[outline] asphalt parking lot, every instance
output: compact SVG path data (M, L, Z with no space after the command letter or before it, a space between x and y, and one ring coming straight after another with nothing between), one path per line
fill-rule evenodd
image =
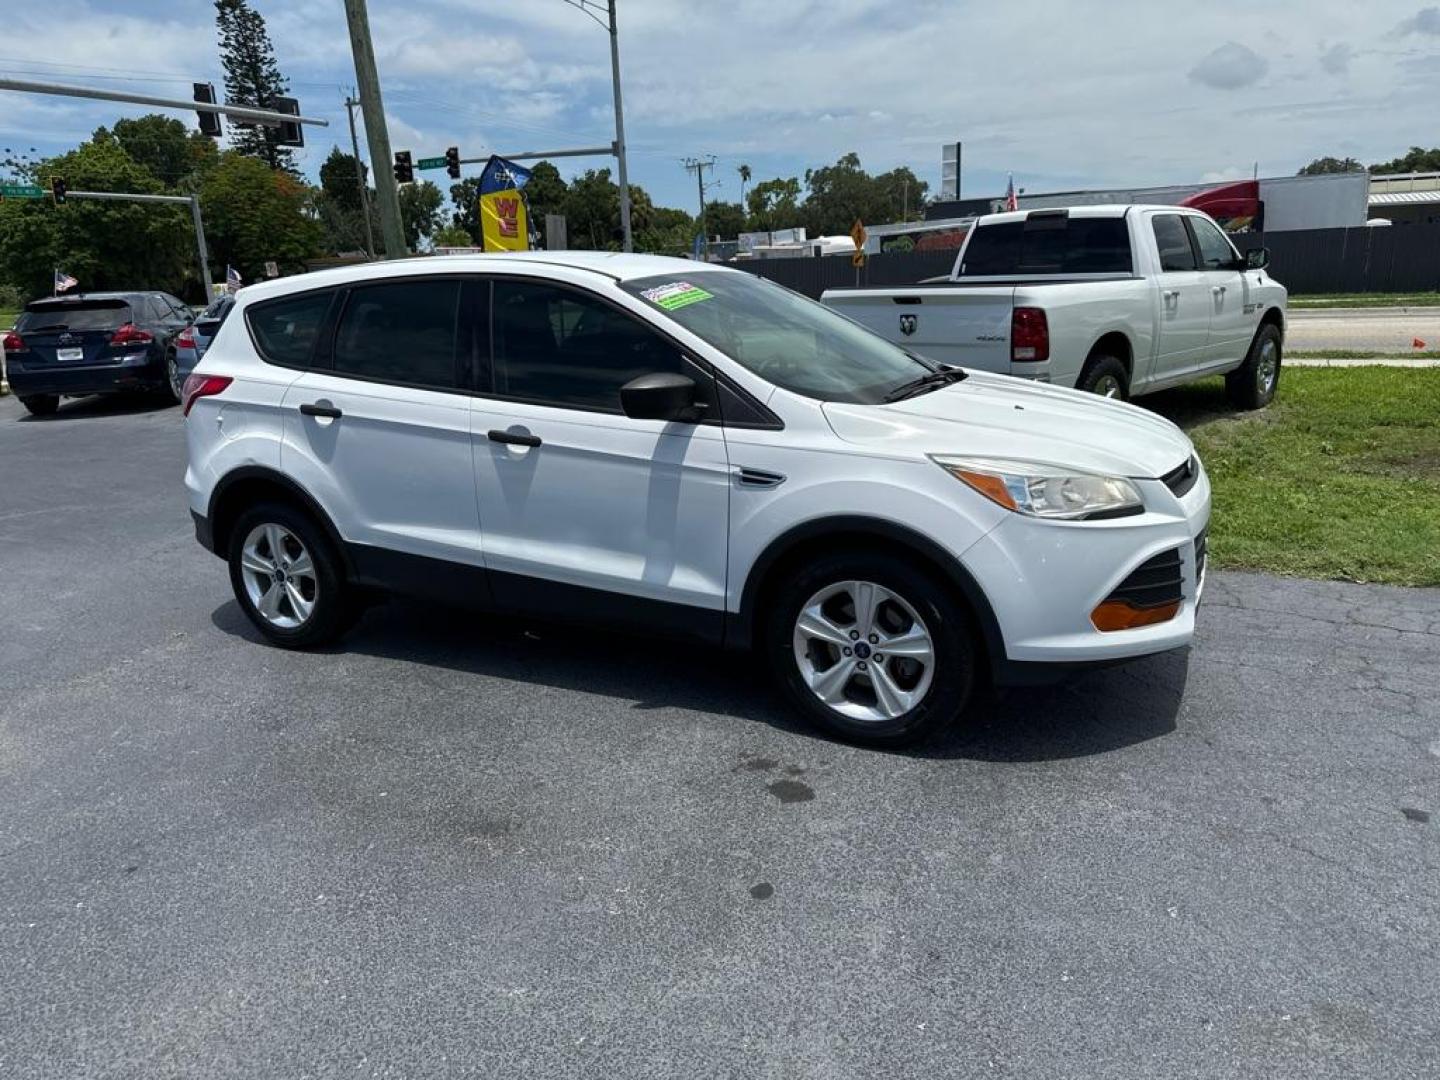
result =
M0 400L0 1077L850 1077L1435 1077L1440 1061L1440 592L1213 573L1194 649L990 703L978 725L918 754L887 754L835 745L797 726L748 661L657 642L515 625L401 604L374 609L337 650L301 656L261 646L231 600L223 565L193 543L182 490L183 436L178 409L77 401L43 422Z

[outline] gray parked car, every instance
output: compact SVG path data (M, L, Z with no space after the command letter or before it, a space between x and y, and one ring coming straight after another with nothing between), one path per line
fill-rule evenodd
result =
M233 295L226 294L213 301L196 319L194 323L177 337L169 374L170 383L177 400L181 399L184 382L204 354L210 342L234 306L235 300Z

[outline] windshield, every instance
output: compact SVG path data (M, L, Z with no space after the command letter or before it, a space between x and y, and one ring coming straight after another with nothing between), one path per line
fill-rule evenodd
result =
M879 338L848 319L804 297L745 272L683 271L624 282L621 286L760 377L780 387L825 402L880 403L896 389L935 368L931 364Z
M41 332L48 329L77 331L114 330L130 320L130 308L124 301L96 301L77 303L38 303L31 306L22 314L16 324L16 329L20 334Z

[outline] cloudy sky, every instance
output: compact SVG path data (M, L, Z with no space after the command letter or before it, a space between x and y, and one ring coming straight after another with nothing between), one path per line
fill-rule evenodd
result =
M714 198L739 198L738 164L750 163L756 178L800 174L854 149L872 171L906 164L937 188L942 142L964 141L966 193L999 194L1009 171L1029 191L1196 181L1289 173L1319 154L1387 160L1413 144L1440 145L1440 8L1409 0L1284 0L1175 4L1108 2L973 3L968 0L619 0L622 66L632 177L664 204L693 208L696 187L680 163L686 155L716 155ZM369 0L393 147L428 156L456 143L465 155L607 143L614 133L606 33L564 0ZM0 75L120 87L188 98L191 80L221 82L211 5L200 0L79 0L62 8L14 4L0 48ZM354 79L341 0L251 0L268 21L279 62L306 114L331 119L330 129L309 128L301 166L312 175L333 143L349 141L341 100ZM73 145L98 125L144 108L0 92L0 146L43 155ZM581 159L564 171L605 163Z

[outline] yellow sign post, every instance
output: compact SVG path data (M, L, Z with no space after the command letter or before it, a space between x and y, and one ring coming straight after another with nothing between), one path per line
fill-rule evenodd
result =
M852 255L852 265L857 271L865 266L866 254L863 249L868 235L861 220L857 218L853 224L849 234L855 245L856 250Z

